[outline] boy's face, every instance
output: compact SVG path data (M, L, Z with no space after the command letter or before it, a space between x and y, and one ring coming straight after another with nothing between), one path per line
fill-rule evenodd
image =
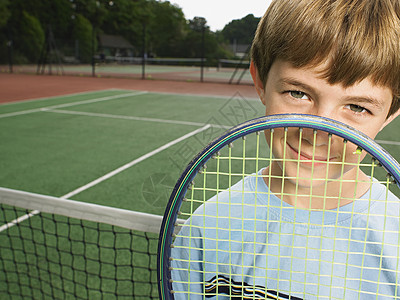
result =
M257 92L266 108L266 115L280 114L285 113L301 113L321 116L337 120L356 128L370 137L374 138L380 130L390 122L393 118L386 119L394 96L388 87L377 86L368 78L345 89L341 84L330 85L326 79L321 78L321 72L324 66L320 66L315 68L296 68L291 63L281 60L276 60L272 65L270 69L265 87L257 79L258 75L253 73L257 72L253 66L251 71L256 85Z
M372 138L395 117L387 117L393 97L392 91L386 87L377 86L368 78L347 88L339 84L329 84L321 75L324 66L312 68L296 68L291 63L281 60L276 60L271 66L265 86L261 82L253 62L250 70L261 100L266 108L266 115L270 115L286 113L298 113L315 115L330 118L352 126ZM343 140L338 138L329 139L327 134L321 132L314 136L313 131L305 128L300 136L298 129L289 129L285 137L284 130L276 130L273 139L273 152L275 157L283 157L295 160L300 157L301 163L286 163L285 174L294 178L301 174L305 175L312 172L314 178L326 179L326 162L341 162L345 154L346 160L355 162L359 157L352 153L356 150L354 145L348 145L343 153ZM333 164L329 168L329 178L337 178L341 176L339 164ZM311 167L311 155L317 162ZM306 180L301 185L310 186L311 182ZM327 158L327 150L329 144L331 152ZM313 182L313 187L321 181ZM344 171L347 172L353 168L349 167ZM267 140L269 139L269 132L266 132Z

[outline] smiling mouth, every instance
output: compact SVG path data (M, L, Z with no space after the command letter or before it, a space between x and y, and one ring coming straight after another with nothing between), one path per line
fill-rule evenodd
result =
M334 157L329 158L329 159L325 156L321 156L310 154L312 155L302 152L300 152L300 156L298 150L294 148L289 144L286 145L291 149L291 150L294 154L296 159L298 159L298 158L303 161L312 162L325 162L325 163L334 159Z

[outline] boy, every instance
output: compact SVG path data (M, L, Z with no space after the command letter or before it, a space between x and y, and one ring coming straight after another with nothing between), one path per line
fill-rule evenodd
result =
M276 162L239 182L230 189L209 200L197 210L190 220L193 228L183 227L172 249L172 276L176 299L228 299L232 298L261 299L391 299L400 297L400 277L399 200L381 184L374 182L357 168L348 165L344 170L334 164L343 160L350 163L359 159L350 145L344 152L338 141L325 134L290 129L275 131L272 139L266 131L267 141L275 157L289 157L285 165ZM331 118L352 126L373 138L400 113L400 0L274 0L259 24L253 44L250 71L260 98L266 109L266 115L285 113L303 113ZM319 184L327 175L326 165L331 163L328 176L331 180L326 187ZM385 249L380 248L384 241L391 241ZM325 156L328 144L331 148L329 157ZM257 226L257 233L245 230ZM302 165L289 160L302 159ZM305 197L294 197L294 190ZM202 230L205 225L216 230ZM312 180L297 178L307 178L312 175Z

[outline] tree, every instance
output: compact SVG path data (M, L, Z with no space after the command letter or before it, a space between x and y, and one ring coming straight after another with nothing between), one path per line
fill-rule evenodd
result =
M204 54L209 59L222 58L229 55L223 48L224 37L211 31L204 18L197 17L192 20L186 20L181 8L166 1L150 0L13 0L0 0L0 60L6 60L7 54L7 45L12 38L14 62L23 62L36 63L45 40L45 31L51 27L59 52L65 56L73 56L77 48L75 44L79 44L79 54L81 61L90 62L92 51L93 32L122 36L126 39L136 48L135 55L141 55L145 46L148 54L152 54L160 57L178 57L197 58L202 56L202 43L204 35ZM225 31L228 36L229 25ZM93 49L97 52L97 48Z
M0 63L6 63L6 62L10 63L11 57L10 58L11 52L12 43L11 40L11 31L10 29L6 27L6 25L11 15L11 13L8 6L9 6L9 1L7 0L0 0Z
M9 3L9 1L7 0L1 0L0 3L0 29L4 27L7 24L9 17L10 19L11 13L8 7Z
M150 1L150 9L152 13L149 22L148 30L149 34L149 47L151 51L158 56L165 57L172 57L177 55L177 47L184 36L186 31L186 20L182 11L179 7L172 5L168 2L162 2Z
M17 30L18 34L14 34L14 40L15 48L17 52L15 56L17 61L24 62L37 62L38 60L45 41L45 33L38 19L27 12L26 11L22 11Z
M85 63L91 62L92 56L92 32L93 28L90 22L85 17L80 14L75 16L74 24L75 22L74 29L74 35L77 42L79 46L79 57L78 59L82 62L87 62ZM96 44L95 47L96 49Z
M180 50L181 48L180 57L199 58L203 57L207 58L208 64L216 65L216 61L220 58L230 57L230 55L223 47L218 41L216 34L210 30L209 26L207 26L207 20L201 17L196 17L192 20L189 20L188 25L188 32L183 40L182 39ZM203 33L204 35L204 54L203 51Z
M143 25L148 22L150 13L148 9L148 3L144 0L138 0L134 1L130 0L121 0L119 1L114 1L112 6L108 6L107 10L108 12L100 29L104 33L115 35L119 35L123 37L136 47L136 55L139 55L142 48L142 39Z
M108 14L108 8L111 1L99 0L70 0L72 4L72 8L74 13L82 16L89 21L92 26L96 28L101 28Z
M261 18L257 18L252 14L250 14L239 20L234 20L225 26L221 32L222 37L227 40L231 43L235 42L239 44L251 44L258 24Z
M72 11L72 7L69 0L31 0L27 1L23 0L12 0L10 3L10 9L12 14L11 19L12 17L14 23L18 23L18 19L22 11L25 11L38 20L43 28L50 26L52 26L55 37L62 38L69 35L70 31L70 27Z

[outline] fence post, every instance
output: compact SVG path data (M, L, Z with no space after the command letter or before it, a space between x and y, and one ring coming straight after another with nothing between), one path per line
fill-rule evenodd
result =
M206 21L202 22L202 34L201 51L201 72L200 81L203 82L204 80L204 71L205 53L205 22Z
M147 23L143 22L142 27L142 44L143 42L142 49L142 79L145 79L146 74L145 76L146 57L147 59L146 50L146 24Z

